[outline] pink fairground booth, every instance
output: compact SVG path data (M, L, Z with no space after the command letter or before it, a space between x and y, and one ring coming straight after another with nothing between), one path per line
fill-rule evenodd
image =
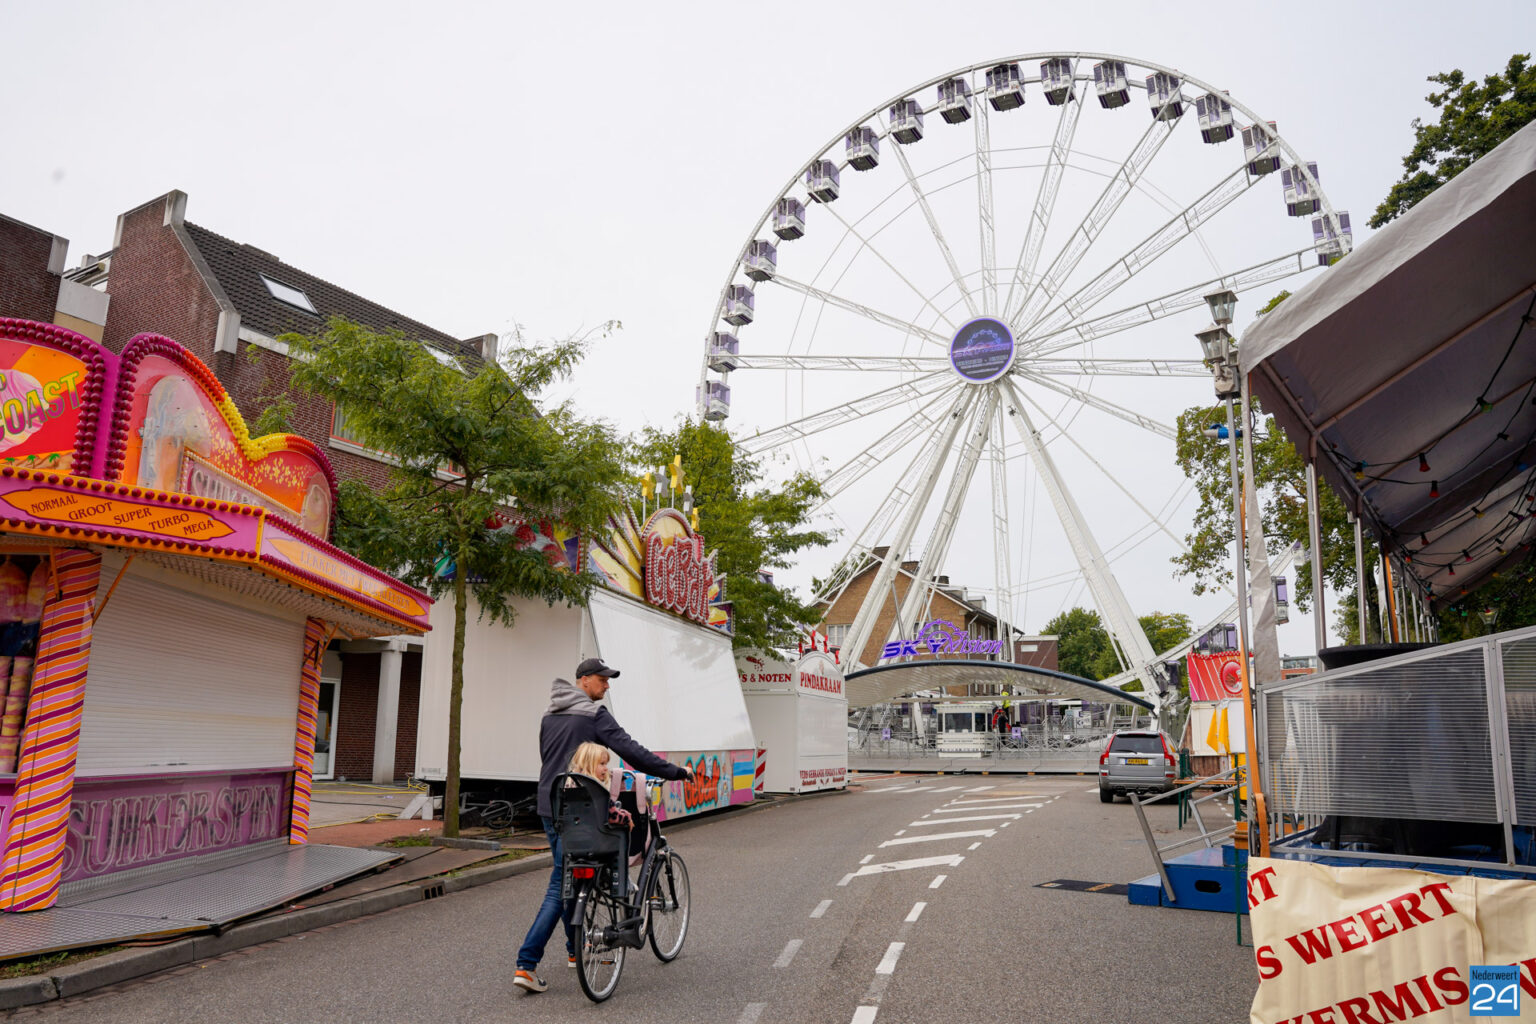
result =
M309 440L288 434L252 438L235 406L208 368L170 339L139 334L119 354L54 325L0 318L0 747L0 911L46 911L76 886L103 890L103 882L128 871L173 876L177 861L234 855L244 848L307 844L320 662L332 637L421 634L427 629L431 600L328 543L337 487L329 462Z

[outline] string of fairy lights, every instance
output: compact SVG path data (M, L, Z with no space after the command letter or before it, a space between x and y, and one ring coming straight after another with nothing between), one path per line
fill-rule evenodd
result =
M1392 535L1388 541L1424 587L1427 596L1433 596L1433 587L1426 577L1444 569L1448 579L1456 576L1456 565L1470 563L1494 550L1501 559L1513 549L1530 550L1536 518L1536 473L1526 455L1536 443L1536 423L1518 444L1511 432L1520 416L1536 403L1536 378L1515 386L1502 395L1489 396L1536 313L1534 296L1518 323L1502 358L1465 414L1425 446L1402 457L1371 462L1349 459L1335 447L1333 451L1343 465L1354 467L1353 475L1361 492L1372 484L1423 487L1423 480L1403 479L1393 475L1416 460L1419 474L1435 473L1431 459L1438 447L1470 422L1494 413L1501 405L1512 410L1496 435L1456 469L1429 478L1428 499L1440 499L1442 480L1449 488L1468 467L1486 471L1481 459L1497 446L1512 446L1508 464L1487 483L1479 499L1436 529L1436 539L1421 531L1415 541ZM1458 551L1425 553L1438 542L1476 520L1488 520L1488 527L1471 541L1458 541ZM1493 497L1512 479L1524 474L1520 487L1501 498ZM1510 407L1505 404L1518 394L1519 400Z

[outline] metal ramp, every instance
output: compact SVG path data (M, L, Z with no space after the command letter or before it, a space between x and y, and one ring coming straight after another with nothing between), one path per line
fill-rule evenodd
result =
M130 939L162 938L195 931L220 930L234 922L401 859L396 851L305 844L297 846L278 841L116 873L63 885L57 906L37 912L0 914L0 961L73 948L103 945Z

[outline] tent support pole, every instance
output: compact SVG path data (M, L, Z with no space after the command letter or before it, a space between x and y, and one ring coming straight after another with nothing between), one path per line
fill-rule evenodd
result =
M1320 516L1315 448L1310 454L1306 464L1306 474L1308 526L1314 619L1315 647L1320 650L1326 646L1325 587L1322 572Z
M1364 574L1363 539L1363 524L1358 514L1353 516L1354 523L1355 564L1357 583L1357 611L1359 635L1359 644L1369 643L1366 596L1366 580Z

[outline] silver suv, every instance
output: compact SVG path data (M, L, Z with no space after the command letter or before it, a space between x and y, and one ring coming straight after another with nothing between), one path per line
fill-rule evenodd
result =
M1128 795L1132 792L1159 793L1172 790L1176 775L1177 761L1165 733L1153 730L1113 732L1099 760L1099 798L1102 803L1112 803L1116 794Z

